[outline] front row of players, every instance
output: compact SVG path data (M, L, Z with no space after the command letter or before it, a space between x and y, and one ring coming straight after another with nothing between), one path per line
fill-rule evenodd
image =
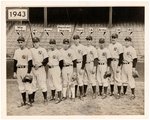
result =
M93 92L92 97L94 100L96 97L96 87L98 82L99 90L99 94L103 99L107 97L107 90L110 82L110 96L114 95L114 82L117 86L118 92L116 98L120 98L121 92L121 87L123 84L123 94L126 94L128 83L131 88L131 99L135 99L134 89L135 91L135 81L132 75L132 71L135 71L137 61L137 57L135 49L131 46L132 40L130 37L126 37L124 46L117 42L118 34L112 34L111 38L111 42L107 48L105 45L105 39L100 37L99 42L99 47L96 49L92 44L92 36L87 36L86 38L87 46L82 45L80 42L80 38L77 34L73 36L73 42L71 45L69 39L63 39L63 49L58 50L56 46L56 39L50 39L49 44L51 49L47 52L44 48L40 47L40 40L36 37L32 39L33 44L33 48L29 50L25 45L25 40L22 36L17 39L20 48L15 51L14 58L14 78L17 78L18 83L20 92L22 96L23 102L20 106L29 105L30 108L34 100L35 94L37 90L37 82L43 94L44 100L44 104L48 104L47 93L47 76L48 78L48 83L50 87L51 91L51 95L50 102L55 100L56 104L66 99L68 95L74 102L77 95L77 88L79 88L79 93L80 91L79 98L84 101L83 97L86 97L86 93L89 82L92 87ZM29 74L33 75L33 79L32 83L27 82L23 82L22 79ZM111 72L111 77L104 77L106 72ZM49 67L48 68L48 72L46 77L45 66ZM26 94L28 92L29 102L27 102L26 98ZM56 98L56 90L58 95ZM104 88L104 93L102 96L103 90Z

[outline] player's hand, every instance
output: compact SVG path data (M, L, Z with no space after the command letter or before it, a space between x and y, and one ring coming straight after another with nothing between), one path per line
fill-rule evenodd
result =
M17 79L17 76L16 72L14 72L13 77L15 79Z
M84 71L83 69L80 69L79 74L82 75Z
M96 67L94 67L92 71L92 74L95 74L96 72Z
M35 70L38 70L39 66L40 65L35 64Z
M116 71L116 73L120 73L121 69L121 67L119 65Z
M135 72L136 71L135 68L132 68L132 72Z

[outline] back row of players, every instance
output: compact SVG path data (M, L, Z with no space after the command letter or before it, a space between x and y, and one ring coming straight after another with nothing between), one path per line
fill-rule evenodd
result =
M126 37L124 46L117 42L118 37L119 36L115 33L111 35L111 42L108 47L106 47L104 38L99 38L99 47L96 49L92 44L93 40L92 36L85 37L87 45L85 46L80 43L80 35L73 35L73 44L70 43L69 39L63 39L63 45L62 49L58 50L56 46L56 39L50 39L49 43L50 49L47 53L46 49L40 46L40 39L36 37L32 39L33 44L33 48L28 49L25 45L26 45L25 39L23 37L19 37L17 40L20 48L15 51L14 58L14 78L17 78L19 89L21 93L23 101L21 104L21 106L27 105L26 94L27 93L29 97L29 101L28 105L31 106L34 101L35 94L37 90L37 82L40 87L42 91L44 99L44 103L46 104L48 103L47 94L47 80L51 90L51 97L50 101L56 100L56 104L61 102L63 100L67 99L68 95L74 102L77 95L77 88L79 88L79 97L82 101L86 95L88 85L91 84L93 92L92 97L94 100L96 97L96 87L98 82L99 90L99 96L102 96L103 99L107 97L107 89L110 84L110 96L114 96L114 84L118 85L117 86L117 93L116 98L119 99L121 94L121 87L123 84L123 93L125 96L127 89L127 85L129 84L131 91L131 99L135 99L135 81L132 75L132 71L135 71L137 61L137 57L135 49L131 46L132 40L130 37ZM25 83L21 81L25 76L30 74L34 75L32 83L27 82ZM105 78L104 76L105 72L111 72L111 77ZM45 66L48 66L48 70L47 77L46 76ZM56 90L58 95L56 98L55 94Z

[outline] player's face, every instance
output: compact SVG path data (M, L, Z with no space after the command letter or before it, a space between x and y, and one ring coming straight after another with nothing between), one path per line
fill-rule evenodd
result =
M38 48L40 44L39 42L33 42L33 46L36 48Z
M21 49L25 47L25 42L21 41L18 41L18 44Z
M79 45L79 43L80 39L74 39L74 43L75 45Z
M66 51L68 49L70 45L68 43L64 43L66 44L63 44L63 47Z
M49 46L51 50L54 50L56 46L56 44L50 44Z
M132 44L131 43L130 41L125 41L125 46L128 47Z
M102 50L104 48L105 44L103 43L99 43L99 46Z
M112 37L111 39L111 43L114 44L116 43L117 39L118 38Z
M86 40L87 44L87 46L91 45L92 44L92 40Z

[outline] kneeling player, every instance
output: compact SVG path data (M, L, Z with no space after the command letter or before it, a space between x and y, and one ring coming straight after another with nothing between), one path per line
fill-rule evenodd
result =
M108 77L105 78L106 71L108 73L110 73L110 70L111 58L109 50L105 47L105 40L104 38L100 38L99 41L99 48L97 49L98 59L97 75L96 78L97 76L97 80L99 84L99 94L101 97L102 96L102 98L103 99L107 97L108 80ZM102 95L102 91L102 90L104 86L104 92L103 96Z
M127 89L127 85L128 83L131 88L132 96L131 94L131 99L134 99L135 97L135 80L132 75L132 72L135 72L136 62L137 64L137 56L135 48L134 49L131 45L131 41L132 41L131 37L126 37L125 40L125 46L123 48L123 61L122 72L123 88L123 94L126 94Z

